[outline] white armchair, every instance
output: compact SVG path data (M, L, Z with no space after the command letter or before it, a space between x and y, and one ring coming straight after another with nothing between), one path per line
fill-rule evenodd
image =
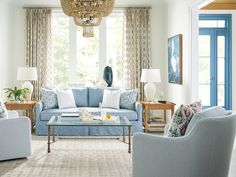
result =
M31 155L31 134L30 123L30 119L26 117L18 117L18 113L14 111L9 111L8 114L8 118L4 118L0 119L0 161L5 160L20 158L27 157Z
M136 134L133 138L133 177L227 177L231 158L231 155L235 137L236 121L236 113L226 117L210 118L205 118L200 120L194 125L193 129L184 136L176 138L160 137L154 135L142 134Z

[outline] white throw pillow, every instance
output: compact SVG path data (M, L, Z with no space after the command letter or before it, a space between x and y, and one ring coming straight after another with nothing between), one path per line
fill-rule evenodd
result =
M116 91L104 90L102 105L102 107L107 108L120 109L120 98L121 94L120 91Z
M4 103L1 101L0 102L0 118L7 118L8 117L7 110Z
M57 93L57 97L59 109L71 108L75 108L76 106L72 90L58 90Z

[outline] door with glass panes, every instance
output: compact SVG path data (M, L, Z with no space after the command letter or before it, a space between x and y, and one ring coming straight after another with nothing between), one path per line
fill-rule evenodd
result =
M227 109L231 109L232 105L231 92L231 81L232 76L231 61L231 15L223 15L203 14L205 15L200 15L199 22L199 70L198 68L199 97L202 101L203 107L205 108L215 106L221 106Z

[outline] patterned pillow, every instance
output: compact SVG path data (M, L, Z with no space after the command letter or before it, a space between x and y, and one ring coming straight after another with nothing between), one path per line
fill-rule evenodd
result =
M135 90L126 90L121 92L120 101L120 108L134 110L135 104L135 103L137 100L137 91Z
M41 91L41 98L43 105L43 109L45 110L47 109L58 108L58 103L56 91L54 89L50 89L42 88Z
M168 137L175 137L184 136L187 128L191 120L195 113L199 112L203 109L202 108L201 102L195 102L195 103L188 105L181 105L176 111L173 117L168 130Z
M4 104L4 102L3 104L0 100L0 118L7 118L7 110Z

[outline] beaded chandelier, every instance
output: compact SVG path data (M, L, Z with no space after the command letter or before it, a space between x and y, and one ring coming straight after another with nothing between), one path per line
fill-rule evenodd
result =
M83 36L86 37L92 37L94 36L94 32L93 27L100 25L102 18L107 16L111 13L113 8L114 8L115 0L60 0L61 2L62 8L65 14L74 18L75 24L83 27Z

